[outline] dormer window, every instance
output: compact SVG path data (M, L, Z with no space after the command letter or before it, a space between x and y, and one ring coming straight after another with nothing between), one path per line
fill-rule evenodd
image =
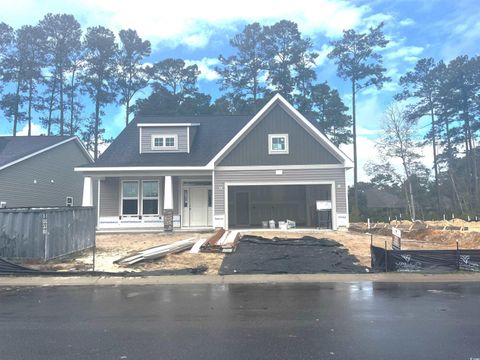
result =
M269 154L288 154L289 152L288 134L269 134L268 137Z
M151 149L154 150L177 150L178 148L178 136L176 135L152 135L151 145Z

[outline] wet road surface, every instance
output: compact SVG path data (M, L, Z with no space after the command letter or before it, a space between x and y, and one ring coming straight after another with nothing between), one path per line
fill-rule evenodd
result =
M218 359L470 359L480 358L480 283L363 283L234 285L97 286L16 288L0 288L0 359Z

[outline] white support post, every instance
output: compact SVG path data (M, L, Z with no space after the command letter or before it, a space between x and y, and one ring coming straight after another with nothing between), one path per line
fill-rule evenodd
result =
M164 183L164 208L163 212L164 224L164 231L169 232L173 231L173 197L172 176L165 176Z
M170 176L165 176L164 187L164 209L169 210L173 210L173 196L172 177Z
M92 178L88 176L87 175L84 179L83 193L82 202L82 206L93 206L93 195Z

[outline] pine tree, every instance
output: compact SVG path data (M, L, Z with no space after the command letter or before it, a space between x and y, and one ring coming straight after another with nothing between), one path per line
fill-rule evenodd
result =
M142 62L144 58L149 56L151 52L151 45L149 41L145 41L140 38L135 30L127 29L129 30L121 30L119 33L121 44L119 52L119 69L118 86L120 93L120 103L125 105L125 122L127 126L129 122L129 116L132 111L131 106L131 102L133 98L137 93L148 85L149 78L147 69L143 66Z
M388 43L383 32L383 23L374 28L370 28L367 33L358 33L352 29L344 31L342 39L331 42L333 49L328 55L329 58L334 60L337 67L337 75L343 79L350 81L352 92L352 117L354 156L354 213L358 208L358 196L357 183L358 179L357 158L356 119L356 94L360 90L373 85L380 89L383 85L383 83L390 80L385 74L386 70L383 66L382 57L377 48L384 48Z

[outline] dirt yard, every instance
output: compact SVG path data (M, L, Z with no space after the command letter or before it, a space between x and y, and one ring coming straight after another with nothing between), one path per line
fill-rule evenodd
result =
M114 261L132 254L138 251L161 245L168 244L180 240L191 238L199 239L208 237L210 233L189 233L184 232L171 234L157 233L107 234L98 234L96 240L97 245L95 270L99 271L114 272L133 271L138 272L142 271L175 270L190 268L207 267L206 274L217 274L223 259L224 254L212 253L207 253L191 254L187 251L177 254L171 254L162 259L151 261L146 261L130 266L123 266L114 264ZM92 264L92 250L76 254L76 256L60 260L54 260L50 261L45 264L34 264L30 263L26 265L40 269L48 270L67 271L91 270Z
M209 233L182 233L168 234L158 233L140 234L97 234L96 270L108 272L174 270L207 267L205 274L218 274L222 262L225 255L220 253L207 253L191 254L187 251L177 254L168 255L162 259L141 262L131 266L122 266L114 264L114 261L141 250L189 238L199 239L209 237ZM459 247L465 249L480 249L480 232L437 230L425 229L421 230L404 231L402 237L402 249L455 249L457 239L459 242ZM299 238L306 236L335 240L343 245L351 255L355 256L360 266L370 266L370 235L363 232L345 231L291 231L248 231L243 234L255 235L267 238ZM92 251L85 251L67 259L51 261L44 264L25 264L32 267L47 270L67 271L90 270L92 262ZM373 245L383 247L386 240L388 248L391 248L391 229L373 229Z

